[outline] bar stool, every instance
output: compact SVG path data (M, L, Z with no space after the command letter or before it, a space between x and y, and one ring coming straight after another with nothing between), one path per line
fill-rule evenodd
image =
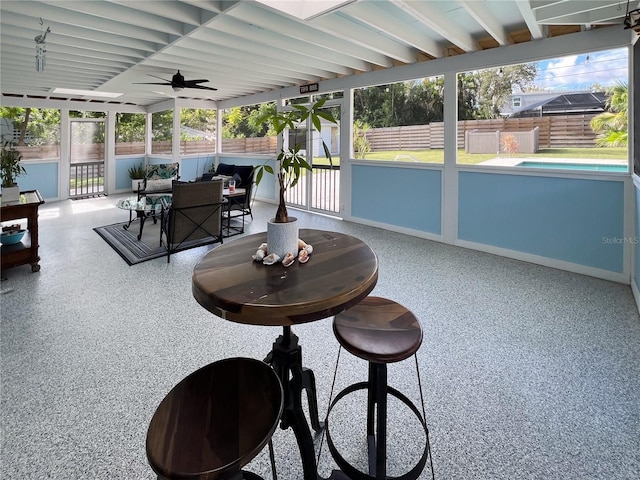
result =
M424 403L416 353L422 342L422 329L414 315L402 305L387 299L378 297L367 297L357 305L335 316L333 324L334 333L340 345L352 354L369 362L368 381L353 384L341 391L330 404L325 423L327 444L334 460L344 474L355 480L379 480L391 478L398 478L404 480L416 480L423 470L429 457L433 479L434 475L430 449L429 437L424 408ZM347 395L362 389L367 389L367 434L369 469L368 475L357 469L346 461L338 451L331 437L330 428L330 414L335 405ZM387 477L387 395L395 397L405 404L417 418L424 431L425 437L425 445L422 455L412 469L398 477ZM416 369L422 405L422 412L402 393L387 385L387 364L404 360L413 355L416 360Z
M147 458L152 468L160 479L237 480L261 480L257 474L240 470L249 463L268 442L272 469L275 477L275 467L271 438L278 424L283 408L283 392L281 383L274 370L262 361L246 358L231 358L212 363L192 373L177 384L160 403L150 422L146 442Z

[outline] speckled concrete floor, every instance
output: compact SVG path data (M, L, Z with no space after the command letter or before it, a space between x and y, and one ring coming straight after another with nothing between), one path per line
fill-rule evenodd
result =
M296 213L306 227L347 232L368 242L380 258L380 276L374 294L391 298L410 308L422 322L426 337L418 356L425 389L436 479L640 479L640 321L630 287L319 216ZM172 386L195 369L229 355L262 358L281 329L238 325L216 318L200 307L190 295L191 270L211 246L172 255L171 265L160 259L129 267L91 228L124 220L125 212L113 207L118 196L89 200L53 202L40 207L42 269L38 274L23 266L2 272L9 278L2 282L1 358L2 478L111 479L155 479L145 457L145 431L156 406ZM294 328L303 346L306 364L316 372L321 412L327 408L337 347L329 319ZM394 475L406 468L421 439L414 436L406 415L399 415L390 433L390 466ZM301 469L292 432L278 430L274 437L279 479L301 479ZM344 429L343 448L355 459L363 457L359 436L362 414L346 405L335 413ZM413 364L409 361L390 366L390 382L418 401ZM364 378L367 369L363 362L343 353L336 388ZM263 231L266 217L273 214L274 205L256 204L256 217L247 231ZM252 462L251 469L270 478L265 453ZM325 444L320 455L320 473L327 474L332 467Z

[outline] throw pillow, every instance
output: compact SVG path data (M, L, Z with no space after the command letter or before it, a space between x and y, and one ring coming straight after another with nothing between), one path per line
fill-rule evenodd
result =
M229 176L233 175L233 170L234 172L235 165L230 164L220 163L217 167L216 171L216 175L224 175Z
M172 183L177 177L173 177L167 179L147 180L146 185L145 192L150 193L148 192L167 191L171 191L172 187Z

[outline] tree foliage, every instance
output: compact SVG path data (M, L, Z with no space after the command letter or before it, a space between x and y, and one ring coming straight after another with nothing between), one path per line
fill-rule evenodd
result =
M597 135L596 144L602 147L623 147L628 145L628 86L624 83L620 83L609 89L608 93L607 106L608 110L592 118L590 125L592 129Z
M19 146L29 145L33 146L47 144L58 144L60 140L60 111L56 109L22 108L20 107L0 107L0 118L4 118L10 121L14 131L19 131L19 136L15 143Z
M235 107L225 110L223 114L223 129L222 134L223 138L238 138L261 137L268 135L272 135L274 131L269 131L270 126L259 119L266 115L275 112L276 106L274 102L256 105Z
M443 91L444 84L442 78L427 79L377 86L354 90L354 117L373 128L423 124L435 121L442 121L444 100Z
M139 113L118 113L116 120L116 142L120 143L133 142L145 142L146 126L146 115Z
M526 92L532 85L537 73L537 67L535 63L524 64L513 65L497 68L483 70L473 74L476 78L477 84L476 104L477 112L477 118L485 119L498 118L502 108L509 99L512 93Z
M398 126L419 125L443 121L444 89L444 78L436 77L358 89L354 93L354 118L375 128ZM533 88L533 81L538 73L536 63L530 63L472 72L466 72L458 74L458 118L462 120L496 118L512 93L522 92Z

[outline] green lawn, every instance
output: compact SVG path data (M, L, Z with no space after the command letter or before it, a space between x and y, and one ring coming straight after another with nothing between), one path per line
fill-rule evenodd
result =
M586 159L609 160L627 160L628 152L626 147L609 148L564 148L542 149L537 154L513 154L512 157L519 158L533 158L541 160L545 158ZM426 163L444 163L444 152L441 148L432 150L412 151L391 151L373 152L366 155L366 160L373 160ZM457 156L458 164L477 164L497 157L497 154L469 154L459 148ZM328 159L321 157L314 157L313 161L315 165L329 165ZM340 165L340 156L332 156L332 163L335 167Z
M511 157L544 158L581 158L605 160L626 160L628 157L628 152L626 147L618 148L565 148L541 149L537 154L515 154ZM374 152L366 155L366 160L381 160L392 161L432 163L443 163L444 159L444 150L424 150L422 151L394 151ZM457 156L459 164L476 164L496 157L496 154L467 154L464 150L460 149Z

